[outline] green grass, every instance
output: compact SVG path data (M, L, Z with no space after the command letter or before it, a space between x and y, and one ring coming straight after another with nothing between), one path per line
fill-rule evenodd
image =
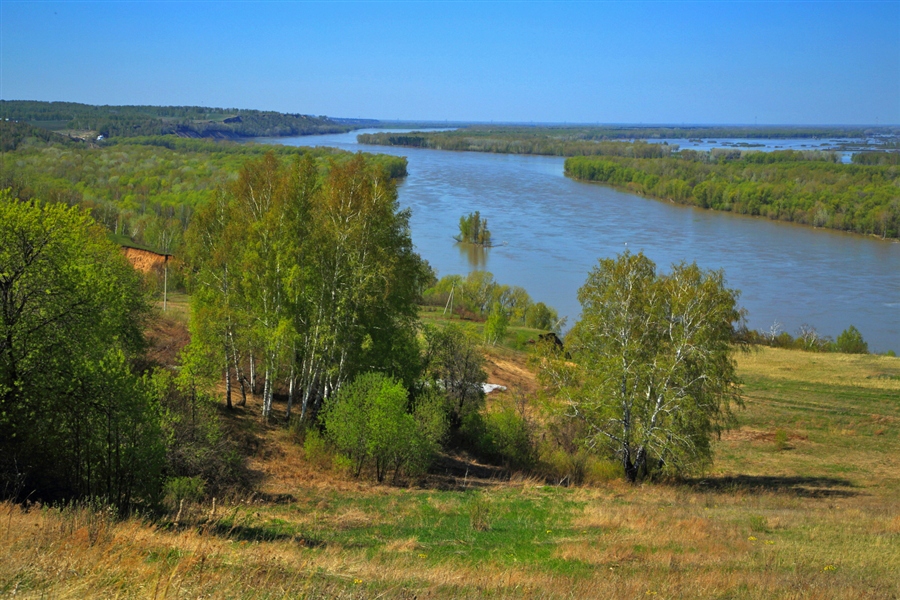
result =
M475 338L480 340L484 339L484 321L462 319L458 315L444 314L443 309L434 307L420 307L419 316L422 323L440 326L445 326L452 323L461 326L470 331ZM548 333L544 330L533 329L520 325L509 325L505 335L496 346L512 350L521 351L528 349L528 342L537 340L540 334Z
M381 486L308 466L286 436L267 439L267 455L282 461L263 484L286 494L280 504L237 498L219 504L213 519L209 502L189 509L180 527L130 520L100 525L100 535L87 535L98 524L79 512L67 515L0 505L0 592L53 597L101 596L160 597L263 598L301 597L562 598L746 598L835 599L900 597L900 412L900 384L891 377L900 370L900 359L869 356L818 355L767 349L739 357L739 371L745 381L746 407L738 412L738 428L715 443L716 459L710 471L685 480L632 485L616 480L587 489L546 486L538 480L472 481L456 490ZM776 432L784 430L787 440L779 446Z

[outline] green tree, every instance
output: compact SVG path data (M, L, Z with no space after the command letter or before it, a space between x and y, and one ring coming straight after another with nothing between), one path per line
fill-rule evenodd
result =
M450 403L449 412L450 424L453 429L458 430L467 414L476 412L481 408L484 398L483 385L486 380L486 374L484 370L484 357L470 333L458 325L451 324L443 328L427 326L424 331L425 344L424 369L430 385L444 390Z
M864 340L860 332L852 325L851 325L839 335L835 343L835 348L837 352L856 354L865 354L869 352L868 345Z
M158 406L150 384L132 371L131 364L143 352L143 329L149 308L140 277L100 227L80 209L54 204L12 201L5 191L0 194L0 432L0 472L7 481L18 480L32 496L46 501L97 496L124 509L141 502L153 502L159 487L164 454Z
M459 235L455 238L460 242L489 246L491 245L491 234L487 227L487 219L482 218L478 210L466 216L460 217L459 226Z
M509 323L509 319L506 311L499 302L495 302L484 326L484 338L486 343L492 345L496 345L503 337L506 333Z
M425 469L446 431L445 401L442 396L432 393L423 395L414 411L410 413L407 391L401 382L380 373L363 373L340 388L337 394L326 401L320 416L328 437L337 448L351 459L355 473L358 477L367 463L374 467L377 481L383 482L389 471L393 469L395 481L404 468L413 473Z
M559 331L559 321L557 311L542 302L538 302L529 306L525 314L525 322L528 327L549 331Z
M656 472L681 473L706 464L711 456L710 438L732 423L731 405L741 403L731 343L735 325L742 319L737 304L738 292L725 287L723 272L703 271L694 264L676 264L669 275L657 275L654 263L643 255L626 252L615 259L601 259L579 292L583 316L566 338L571 361L550 354L543 358L542 380L567 403L570 417L585 421L588 447L616 454L629 481L635 482Z

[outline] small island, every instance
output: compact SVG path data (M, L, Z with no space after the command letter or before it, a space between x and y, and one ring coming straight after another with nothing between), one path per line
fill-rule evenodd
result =
M459 226L459 235L453 237L458 242L479 245L485 247L491 247L491 234L487 227L487 220L481 218L479 210L464 216L460 217Z

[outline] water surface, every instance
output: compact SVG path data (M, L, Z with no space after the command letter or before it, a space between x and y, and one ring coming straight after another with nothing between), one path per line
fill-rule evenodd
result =
M740 303L747 309L749 326L767 331L776 321L793 336L804 323L833 338L852 323L860 330L873 351L900 350L900 244L860 236L687 207L627 194L603 185L577 182L563 176L563 158L447 151L359 145L356 140L357 131L345 134L265 139L259 141L300 146L330 146L355 151L378 152L408 157L408 176L399 186L399 204L412 209L412 237L418 251L443 275L481 269L491 271L499 282L524 287L535 300L551 304L573 324L581 311L575 295L599 257L610 257L625 250L642 251L664 271L678 261L696 262L706 269L724 269L728 286L741 290ZM475 254L453 242L461 215L477 210L487 219L495 244L504 244Z

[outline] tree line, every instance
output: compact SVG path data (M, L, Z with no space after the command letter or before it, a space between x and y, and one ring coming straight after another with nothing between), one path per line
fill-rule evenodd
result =
M193 139L168 136L125 138L97 147L65 141L63 137L21 124L14 124L19 133L15 150L0 155L0 188L11 188L13 196L24 199L38 198L87 208L95 220L101 223L120 240L161 252L179 254L181 238L196 207L208 201L217 188L234 179L246 160L271 152L285 163L303 154L314 156L321 171L329 159L343 161L351 159L351 153L325 148L307 149ZM406 159L379 154L371 159L385 168L392 178L406 176ZM0 122L0 128L12 122Z
M191 137L240 138L270 136L289 136L346 132L353 128L352 122L331 120L327 117L242 109L187 106L99 106L67 102L15 101L0 101L0 118L28 122L48 129L91 131L106 137L127 137L174 134Z
M837 140L858 139L875 134L897 136L900 132L897 128L809 127L735 127L591 126L495 126L475 125L448 131L417 131L409 133L392 133L388 131L357 135L358 142L366 144L400 146L446 150L562 156L584 156L607 155L652 158L669 156L678 148L643 140L716 138L746 138L773 139L798 138ZM890 149L890 140L886 138L880 145ZM633 142L643 142L629 149Z
M700 153L685 150L670 158L644 159L617 157L571 157L565 161L565 174L578 180L606 183L632 192L679 203L797 223L889 238L900 237L900 196L897 191L900 172L896 166L845 165L833 162L828 153L807 155L790 151L765 153L721 152Z

